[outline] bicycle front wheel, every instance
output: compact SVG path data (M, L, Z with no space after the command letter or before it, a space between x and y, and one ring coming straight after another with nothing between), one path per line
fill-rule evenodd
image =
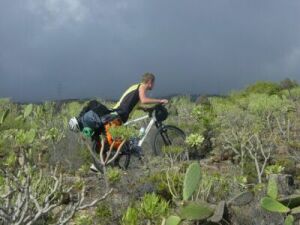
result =
M159 128L154 137L153 146L154 154L157 155L161 155L164 146L177 146L182 147L182 148L184 152L185 144L185 140L186 136L184 132L182 130L175 126L169 125L165 125L160 128Z

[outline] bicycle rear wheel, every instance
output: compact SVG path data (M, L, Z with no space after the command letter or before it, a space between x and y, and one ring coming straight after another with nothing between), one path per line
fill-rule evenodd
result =
M184 131L175 126L169 125L163 125L163 126L159 128L154 137L153 144L154 155L162 155L162 150L164 146L175 146L182 147L183 151L181 158L185 159L184 158L188 159L188 154L186 150L185 152L185 140L186 136L184 132Z
M119 155L117 157L114 161L114 165L119 167L120 169L125 170L128 168L130 162L131 156L128 144L126 143L125 143L120 151Z

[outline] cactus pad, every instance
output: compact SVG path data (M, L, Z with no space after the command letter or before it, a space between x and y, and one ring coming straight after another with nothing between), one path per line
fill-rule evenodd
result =
M171 217L170 215L166 221L166 225L178 225L180 223L181 219L181 218L177 216L173 216L173 214Z
M269 180L267 190L267 195L273 199L276 200L278 195L278 189L276 176L272 175Z
M287 213L291 210L279 202L269 197L265 197L263 198L262 198L260 203L262 208L263 208L271 212Z
M201 176L200 165L197 163L192 163L188 168L185 175L183 187L183 200L188 200L192 195L196 189L198 187Z
M189 220L203 220L209 218L213 213L213 209L211 209L208 205L203 203L202 205L192 202L186 206L182 208L181 207L180 214L181 218Z

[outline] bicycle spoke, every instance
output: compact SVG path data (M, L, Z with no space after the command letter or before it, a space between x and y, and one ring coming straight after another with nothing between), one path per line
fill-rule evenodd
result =
M161 154L161 149L162 151L163 146L181 146L183 149L185 146L185 135L183 131L176 127L175 126L165 125L159 129L157 134L155 136L153 146L154 151L157 155ZM186 153L182 153L179 158L189 158L186 156Z

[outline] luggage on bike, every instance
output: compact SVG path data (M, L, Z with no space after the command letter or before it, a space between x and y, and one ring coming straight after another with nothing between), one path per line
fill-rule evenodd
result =
M103 124L101 120L101 117L110 113L111 111L103 104L96 100L92 100L82 109L78 117L78 122L81 129L80 129L86 137L92 137L95 132L99 134L100 134L103 129Z
M85 136L87 137L91 137L95 134L99 135L100 134L105 131L107 132L106 124L110 123L109 122L114 120L119 117L117 113L109 109L104 105L96 100L92 100L83 108L79 115L77 119L79 124L80 129L84 135Z

